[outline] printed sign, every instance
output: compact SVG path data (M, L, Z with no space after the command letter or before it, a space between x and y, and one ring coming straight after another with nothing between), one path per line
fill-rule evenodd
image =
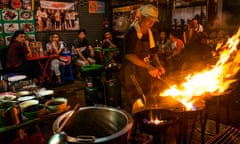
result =
M98 14L106 12L105 11L105 2L97 1L89 1L89 13L98 13Z

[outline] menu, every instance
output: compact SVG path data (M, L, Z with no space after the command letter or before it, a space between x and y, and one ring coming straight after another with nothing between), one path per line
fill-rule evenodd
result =
M0 10L0 49L8 48L7 47L15 31L19 30L23 30L27 35L29 40L35 40L35 34L36 32L35 23L33 10L23 10L25 9L20 10L8 9L2 9L4 10Z

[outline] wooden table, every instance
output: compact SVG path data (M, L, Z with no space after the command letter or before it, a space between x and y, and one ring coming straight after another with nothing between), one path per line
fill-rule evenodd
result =
M42 75L40 81L40 87L45 80L45 77L49 83L52 83L51 79L48 74L47 70L49 65L50 59L59 57L56 55L49 55L51 56L46 56L30 57L26 58L27 61L37 61L37 62L39 65L41 69L42 73Z

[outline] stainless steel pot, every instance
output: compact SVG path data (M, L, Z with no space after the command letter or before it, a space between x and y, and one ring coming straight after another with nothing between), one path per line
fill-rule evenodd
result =
M130 129L132 126L133 121L131 116L127 113L118 109L110 107L96 106L91 106L89 107L85 107L79 108L79 110L72 116L63 129L63 130L68 136L68 142L74 142L80 136L93 136L96 138L94 142L94 143L115 144L120 144L127 143L127 134ZM73 111L68 111L57 118L53 124L53 132L56 133L56 131L60 126L64 119L68 117Z

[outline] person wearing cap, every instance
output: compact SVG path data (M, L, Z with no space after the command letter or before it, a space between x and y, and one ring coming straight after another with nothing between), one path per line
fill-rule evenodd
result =
M123 94L123 102L127 102L126 104L122 103L123 108L128 111L129 111L128 105L130 107L137 98L139 94L137 92L135 86L131 80L129 76L134 75L140 86L143 90L144 93L148 95L150 91L151 87L150 88L151 83L165 73L165 69L161 65L157 55L157 49L151 28L155 23L155 22L159 22L158 17L158 8L150 4L142 5L139 9L141 15L141 19L132 26L128 31L125 36L126 43L125 50L125 58L123 64L122 78L122 82L125 94ZM124 100L125 97L128 100Z

